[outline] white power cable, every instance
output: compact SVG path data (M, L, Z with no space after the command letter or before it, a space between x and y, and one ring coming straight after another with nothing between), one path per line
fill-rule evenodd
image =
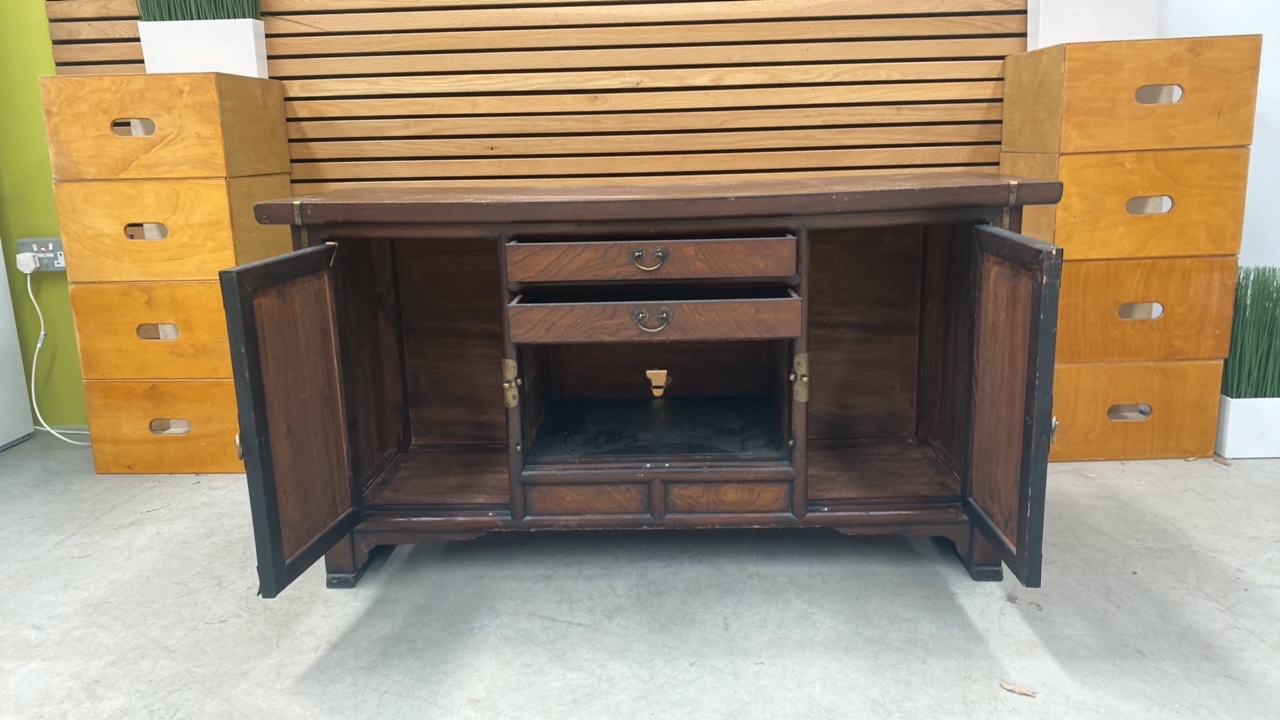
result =
M42 430L46 431L67 443L80 446L88 446L92 443L76 441L69 438L50 427L44 419L38 406L36 391L36 380L39 354L47 336L45 321L42 310L34 294L32 284L32 274L27 272L26 279L27 293L35 308L39 319L40 331L39 337L33 353L30 388L32 405ZM70 434L89 434L83 431L66 431Z

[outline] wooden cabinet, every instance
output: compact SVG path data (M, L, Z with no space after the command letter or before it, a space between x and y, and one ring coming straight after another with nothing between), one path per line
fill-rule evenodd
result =
M1057 202L1061 185L972 173L929 175L850 178L818 184L800 181L621 188L565 188L545 195L496 190L345 192L258 204L260 221L293 225L297 251L221 273L263 595L271 598L325 554L331 586L352 585L373 547L532 529L831 527L850 534L902 533L950 538L973 578L999 579L1003 562L1028 586L1039 586L1061 256L1057 248L988 224L1003 217L1016 227L1023 204Z

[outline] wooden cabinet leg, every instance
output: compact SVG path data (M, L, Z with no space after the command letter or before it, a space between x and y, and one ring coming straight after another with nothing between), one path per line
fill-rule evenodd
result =
M976 581L999 581L1003 579L1003 569L1002 560L994 548L976 527L970 526L967 531L962 531L957 538L953 538L957 553L962 563L972 579Z
M344 538L325 555L325 565L327 576L326 583L328 588L350 589L356 587L361 577L369 565L370 553L362 549L360 543L356 542L354 535L349 535Z

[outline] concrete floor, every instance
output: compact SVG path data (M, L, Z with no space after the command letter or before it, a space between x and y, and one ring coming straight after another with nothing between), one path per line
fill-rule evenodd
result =
M1056 465L1051 469L1043 590L1025 590L1012 580L974 584L944 549L928 540L847 538L830 532L761 532L496 535L468 543L401 548L372 569L355 591L326 590L317 566L275 601L258 600L246 493L242 476L94 476L88 453L41 436L0 454L0 493L6 509L0 531L0 717L9 718L686 718L1274 718L1280 715L1280 461L1238 462L1230 468L1209 461ZM1034 700L1001 690L1002 680L1038 691Z

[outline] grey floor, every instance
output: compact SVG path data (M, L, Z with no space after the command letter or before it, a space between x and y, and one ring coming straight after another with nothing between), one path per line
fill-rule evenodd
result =
M401 548L373 568L355 591L326 590L318 567L274 601L258 600L243 476L95 476L87 452L42 436L0 454L0 718L1005 718L1274 718L1280 715L1280 522L1280 461L1064 464L1051 468L1043 590L1025 590L1010 578L1001 583L972 583L945 549L927 540L849 538L822 532L489 536L469 543ZM1034 700L1001 690L1002 680L1035 690Z

